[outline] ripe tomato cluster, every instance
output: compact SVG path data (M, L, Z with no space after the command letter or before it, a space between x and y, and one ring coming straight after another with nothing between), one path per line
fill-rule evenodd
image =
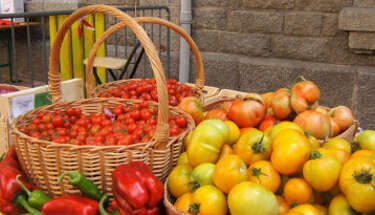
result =
M82 112L81 108L74 108L70 107L63 110L57 110L53 112L41 112L31 123L26 126L21 126L17 129L28 135L39 139L51 141L64 144L85 145L129 145L141 142L148 142L154 135L157 123L157 108L149 105L146 101L131 106L127 106L118 104L112 109L104 107L101 114L95 114L87 115ZM183 132L187 125L187 120L183 115L170 116L169 115L170 136L176 136Z
M145 79L141 80L136 80L130 81L120 85L119 87L115 87L103 92L99 94L99 97L103 97L107 98L110 97L114 97L126 99L139 99L145 101L158 101L157 94L156 83L155 79ZM169 97L169 105L173 106L177 106L181 101L185 97L193 96L193 93L190 87L185 84L179 83L175 79L167 80L167 84Z

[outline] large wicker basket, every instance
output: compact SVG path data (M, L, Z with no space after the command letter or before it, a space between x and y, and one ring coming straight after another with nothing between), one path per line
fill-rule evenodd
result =
M180 27L168 21L159 18L151 17L138 17L134 19L139 23L146 24L155 24L162 25L174 31L184 38L190 46L195 57L197 68L197 75L196 84L188 84L192 89L195 95L202 98L202 99L211 97L217 95L220 89L213 87L205 87L204 84L205 80L203 63L200 52L197 46L191 37ZM96 44L93 45L92 50L92 55L89 55L88 62L94 63L93 62L95 55L94 55L104 41L113 34L122 29L127 27L127 23L121 23L111 26L107 31L98 38ZM98 86L93 90L90 89L90 92L92 92L92 96L97 96L101 93L110 89L114 87L118 87L122 84L130 80L121 80L104 84ZM89 67L92 65L88 65L88 69ZM90 81L92 78L90 76Z
M144 30L136 21L126 14L115 8L103 5L94 5L81 8L67 18L57 33L51 52L50 61L49 81L53 104L29 112L17 118L12 125L12 136L22 168L29 179L42 190L53 196L65 194L75 194L80 192L74 188L65 180L58 186L57 181L58 176L65 171L79 171L99 186L102 192L112 195L112 181L111 172L119 165L134 160L140 160L151 166L154 174L164 180L180 154L182 150L184 137L193 129L194 125L192 118L176 108L168 108L166 80L161 62L154 46ZM79 146L67 144L59 144L30 137L21 132L17 128L30 122L40 111L53 111L69 107L81 107L84 114L100 113L103 106L112 107L120 103L126 105L134 104L141 101L132 100L96 98L78 100L67 103L61 101L60 77L58 71L61 46L64 36L75 21L91 13L102 13L111 15L124 22L132 29L143 46L151 64L157 84L158 96L158 104L150 101L150 105L158 106L158 122L155 134L151 141L127 146ZM188 120L188 127L182 134L173 138L169 138L168 114L183 114Z

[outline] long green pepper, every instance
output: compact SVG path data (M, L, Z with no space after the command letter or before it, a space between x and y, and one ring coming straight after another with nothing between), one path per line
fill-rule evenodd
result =
M59 178L57 182L59 184L65 175L69 176L69 183L73 185L74 187L79 189L83 194L85 196L98 201L102 198L102 194L94 183L86 178L84 175L79 172L64 172Z
M118 211L116 211L111 214L110 214L105 210L104 205L108 198L108 196L107 195L103 195L101 199L100 198L99 207L99 211L101 215L120 215L120 212Z
M36 209L31 206L26 199L26 195L23 193L18 193L14 199L14 204L17 206L21 206L27 211L31 214L34 215L43 215L43 213Z
M42 191L38 189L31 192L31 191L27 189L27 188L20 180L21 175L17 175L16 178L16 182L23 188L27 195L28 196L27 201L30 206L34 208L41 209L43 208L44 203L52 199Z

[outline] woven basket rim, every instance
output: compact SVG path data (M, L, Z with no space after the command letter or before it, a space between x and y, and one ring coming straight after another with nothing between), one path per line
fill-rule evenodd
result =
M145 101L133 99L107 98L89 98L87 99L82 99L76 100L69 102L63 102L55 103L51 105L40 107L34 110L29 111L13 120L11 124L11 132L16 134L23 138L31 140L34 143L43 144L47 145L47 148L51 147L56 148L69 148L73 150L75 149L79 150L84 149L100 150L105 149L128 149L137 148L143 146L146 150L155 144L154 138L151 139L151 141L145 142L136 143L131 145L116 145L112 146L98 145L84 145L62 144L56 143L52 141L44 140L29 136L22 132L18 128L18 124L21 124L20 120L31 115L45 111L48 111L59 106L70 105L87 101L93 101L91 100L107 102L114 104L121 104L125 106L127 105L120 102L135 103L140 103ZM187 118L188 125L184 131L180 134L174 137L169 137L166 149L168 149L175 140L185 136L187 132L190 132L195 126L194 120L190 115L175 107L169 107L170 111L175 114L182 115ZM158 106L158 103L151 101L146 101L150 104L154 106Z

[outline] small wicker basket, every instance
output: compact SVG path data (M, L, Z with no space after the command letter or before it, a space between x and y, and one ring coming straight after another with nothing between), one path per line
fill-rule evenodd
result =
M155 24L162 25L174 31L184 38L190 46L195 57L196 62L197 66L197 75L196 84L188 84L192 89L194 94L202 99L211 97L217 95L220 89L213 87L205 87L204 84L205 80L203 63L199 49L191 37L180 27L168 21L159 18L151 17L138 17L134 19L141 24ZM127 23L121 22L115 25L111 26L107 31L98 38L96 43L93 45L91 54L87 60L92 64L95 56L94 54L99 48L105 40L113 34L122 29L127 27ZM103 84L98 86L93 90L88 91L92 92L92 96L97 96L101 93L110 89L114 87L118 87L122 84L127 82L130 80L122 80ZM89 76L88 80L92 80L94 78ZM92 65L88 65L87 69ZM91 73L87 73L91 75Z
M134 19L116 8L104 5L93 5L78 9L69 17L65 21L57 33L51 52L50 60L49 83L53 104L33 110L17 118L12 124L12 136L22 168L29 179L42 190L53 196L68 194L79 194L78 190L73 188L65 179L59 186L57 182L58 175L66 171L79 171L96 184L105 193L112 195L112 181L111 172L119 165L134 160L143 161L151 167L154 174L162 179L166 178L170 170L174 165L183 148L183 138L194 128L194 122L192 118L177 108L169 108L168 103L166 80L161 62L158 56L156 49L144 30ZM127 146L79 146L67 144L59 144L49 141L45 141L30 137L21 132L17 128L28 123L42 111L53 111L70 107L80 107L85 114L100 113L103 106L111 108L117 104L130 105L141 102L137 100L128 100L113 98L93 98L77 100L67 103L61 102L61 90L59 72L59 59L61 46L64 36L75 21L89 14L102 13L111 15L124 22L132 29L143 46L151 64L157 84L158 98L158 104L150 101L150 105L158 106L158 121L155 134L151 141ZM177 137L169 138L168 114L183 114L188 120L188 128ZM87 87L90 88L90 82L86 81Z

